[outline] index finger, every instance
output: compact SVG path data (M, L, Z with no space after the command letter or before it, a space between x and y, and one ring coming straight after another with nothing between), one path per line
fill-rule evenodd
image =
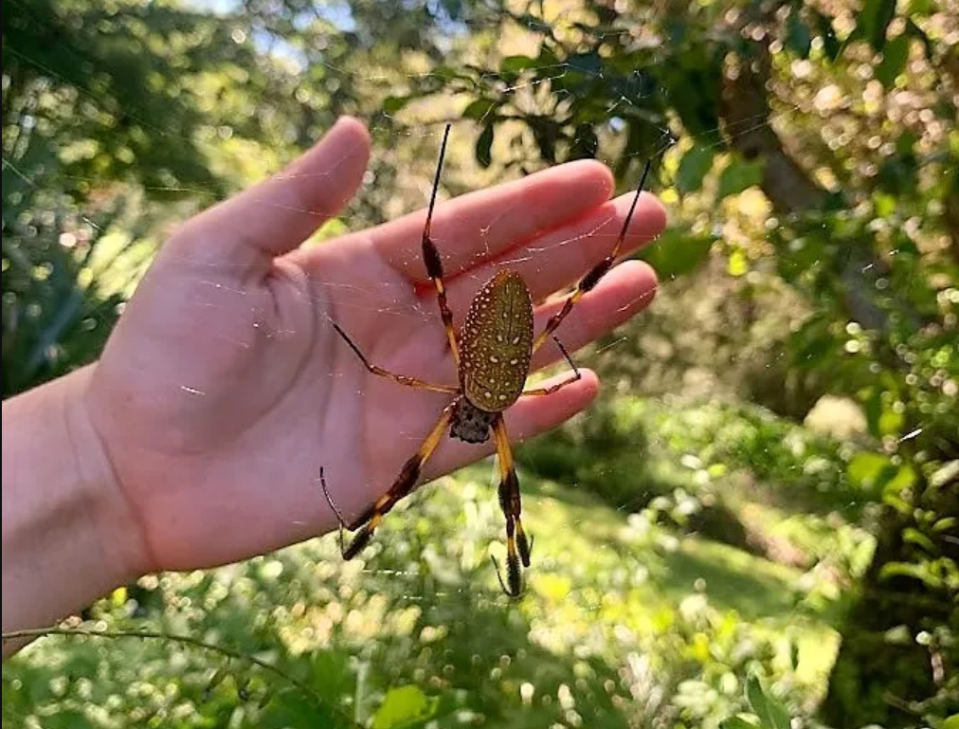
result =
M613 175L606 166L593 160L582 160L553 167L518 180L464 195L436 206L431 228L431 236L440 251L447 278L451 278L542 234L582 216L608 200L614 188ZM389 265L414 283L424 284L429 281L421 257L421 238L426 218L425 208L378 227L370 232L374 248Z

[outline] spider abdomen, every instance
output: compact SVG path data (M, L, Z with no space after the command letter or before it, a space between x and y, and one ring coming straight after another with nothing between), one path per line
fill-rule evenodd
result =
M500 412L511 406L522 393L529 371L533 339L533 312L531 296L524 280L518 273L506 270L495 275L477 294L472 302L459 336L460 358L460 383L466 398L478 409L488 412Z

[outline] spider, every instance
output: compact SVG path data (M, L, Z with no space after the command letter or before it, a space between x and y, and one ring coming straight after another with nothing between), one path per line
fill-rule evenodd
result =
M339 544L343 559L353 559L367 546L387 513L400 501L414 491L423 468L449 428L449 436L470 443L485 443L493 432L500 470L499 501L506 520L507 550L507 576L504 580L494 557L493 564L502 590L511 597L519 597L523 591L522 567L529 568L533 541L522 526L520 489L503 413L522 396L547 396L579 380L582 375L560 341L553 334L581 298L594 287L613 266L620 251L652 163L646 162L638 189L612 251L583 277L559 311L550 318L541 333L534 336L533 304L529 288L521 275L508 269L498 272L475 294L459 334L453 329L453 314L448 304L441 257L429 233L451 125L445 127L422 239L422 255L427 273L435 288L439 309L460 384L456 387L433 384L417 378L395 374L369 362L365 355L338 324L332 323L336 332L349 346L369 372L408 387L450 394L453 398L415 454L407 460L389 490L349 525L330 497L322 466L319 473L324 496L339 522ZM551 337L572 369L571 376L549 387L524 390L532 357ZM358 531L347 545L343 530Z

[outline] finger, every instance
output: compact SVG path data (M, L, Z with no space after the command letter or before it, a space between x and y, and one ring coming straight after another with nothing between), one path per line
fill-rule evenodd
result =
M451 278L516 245L583 215L608 199L613 189L613 179L608 167L590 160L560 165L518 180L466 195L437 205L431 227L431 235L441 253L446 276ZM371 230L374 248L391 266L415 283L424 284L428 282L421 256L421 239L426 217L425 209Z
M618 266L602 279L595 289L582 298L556 331L556 335L570 353L574 352L608 334L647 307L655 297L658 286L656 273L646 262L631 260ZM532 372L563 359L562 353L554 343L545 345L536 354L531 365ZM535 315L535 331L541 331L549 318L561 309L565 299L557 299L536 308Z
M350 199L361 182L368 162L370 143L367 131L360 121L344 116L333 126L320 142L275 176L208 210L193 219L178 232L171 244L189 246L193 261L222 264L224 260L237 267L268 270L273 258L297 247Z
M599 380L595 373L587 369L582 369L582 379L559 390L551 396L522 398L505 413L506 423L513 443L535 436L558 426L588 406L595 398L599 390ZM481 445L474 445L447 439L424 470L426 480L432 480L492 454L496 450L492 439ZM569 374L561 374L544 382L542 386L549 386L567 378Z
M469 305L476 293L498 270L509 268L520 273L526 281L534 300L539 301L556 291L576 282L593 266L610 254L625 221L635 193L629 193L605 204L582 217L514 249L491 261L460 276L449 284L449 295L454 312L463 312ZM666 223L666 214L662 205L654 195L643 193L640 198L630 224L621 252L624 256L648 243L661 233Z

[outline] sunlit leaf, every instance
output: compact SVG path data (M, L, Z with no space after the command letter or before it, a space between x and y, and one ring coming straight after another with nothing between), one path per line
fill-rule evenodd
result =
M651 245L647 247L639 254L640 258L650 264L661 278L668 279L689 274L696 270L707 258L710 250L716 239L710 236L692 234L679 228L669 228Z
M883 581L896 577L908 577L922 582L934 589L940 589L944 583L941 577L936 570L933 563L922 563L900 562L888 562L883 565L879 573L879 579Z
M765 693L758 677L752 676L747 680L746 689L746 696L752 710L757 716L763 729L791 729L790 717L785 708L774 699Z
M959 729L959 713L953 715L948 717L943 721L941 725L941 729Z
M892 471L882 474L883 478L879 481L883 488L883 499L886 500L897 497L915 484L917 476L913 467L907 462L901 464L898 468L894 467Z
M884 193L878 192L873 195L873 202L875 206L876 216L880 218L889 216L894 213L897 204L894 196Z
M903 530L903 538L905 542L918 546L929 553L936 553L936 548L932 540L920 531L912 526Z
M740 249L736 249L729 256L727 267L728 273L732 276L738 277L746 274L749 270L749 262L745 252Z
M870 490L881 481L884 474L888 474L886 478L890 478L895 469L888 456L878 453L864 452L856 455L851 461L847 470L848 475L853 485Z
M948 516L937 520L932 527L933 531L938 532L943 532L952 530L959 526L959 518L952 516Z
M431 718L436 712L439 702L436 697L429 697L414 685L408 685L389 690L373 718L371 729L398 729L416 722L422 722Z
M898 435L902 430L905 420L904 414L892 408L885 408L878 419L878 432L882 435Z
M757 729L757 725L746 720L740 717L732 717L725 720L720 724L720 729Z

